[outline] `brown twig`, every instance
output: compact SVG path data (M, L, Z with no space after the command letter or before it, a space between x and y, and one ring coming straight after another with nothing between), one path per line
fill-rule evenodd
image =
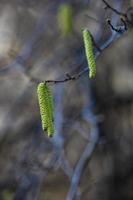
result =
M37 78L32 77L28 74L25 73L25 75L29 78L32 83L33 81L33 83L38 85L40 82L49 83L57 84L60 83L64 83L70 81L76 80L80 78L81 75L82 77L82 74L81 73L75 74L77 75L72 76L68 74L66 74L66 78L65 78L61 80L45 80L45 81L37 79Z
M46 80L45 83L54 83L54 84L67 82L70 81L76 80L82 75L78 74L74 76L72 76L68 74L66 74L66 78L65 78L61 80Z

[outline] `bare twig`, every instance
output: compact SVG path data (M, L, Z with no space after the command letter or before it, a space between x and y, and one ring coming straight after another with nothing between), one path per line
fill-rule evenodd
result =
M128 14L127 13L128 11L124 13L124 12L121 12L116 9L110 5L106 0L102 0L103 2L106 5L106 9L109 9L111 10L118 15L122 16L123 18L125 18L123 19L124 21L123 21L125 25L125 27L127 27L126 23L132 25L132 23L128 17ZM125 20L124 19L125 19ZM126 29L127 29L127 28Z
M110 19L107 19L107 22L111 28L113 30L119 33L123 33L123 28L121 27L114 27L112 24ZM127 30L126 26L125 28L125 23L124 25L124 29Z
M121 12L111 6L106 0L102 0L103 2L106 6L106 8L111 10L116 13L116 14L121 15L125 17L127 17L126 13Z

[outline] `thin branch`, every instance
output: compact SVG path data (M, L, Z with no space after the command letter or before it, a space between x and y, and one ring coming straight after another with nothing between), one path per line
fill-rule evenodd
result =
M106 0L102 0L103 2L106 6L106 8L111 10L116 13L116 14L121 15L125 17L127 17L126 13L121 12L111 6Z
M114 27L112 24L110 19L107 19L107 22L109 26L110 26L112 30L118 32L119 33L123 33L123 28L121 27ZM127 26L126 28L124 23L124 29L127 30Z
M106 6L106 8L111 10L118 15L119 15L125 18L124 22L125 21L124 23L128 23L128 24L132 25L132 22L129 20L127 12L128 12L128 11L125 13L119 11L110 5L106 0L102 0L103 2Z
M82 74L80 74L80 73L73 76L69 75L67 72L66 76L67 77L61 80L45 80L45 81L37 79L37 78L32 77L26 73L25 74L28 78L29 76L30 81L36 84L40 83L41 82L50 83L57 84L71 81L76 80L80 78L80 76L82 76Z
M74 76L72 76L68 74L66 74L66 78L61 80L46 80L45 83L56 83L54 84L58 83L61 83L70 81L78 79L80 75Z

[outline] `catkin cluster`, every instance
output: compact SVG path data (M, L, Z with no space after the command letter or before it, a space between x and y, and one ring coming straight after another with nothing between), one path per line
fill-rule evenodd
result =
M49 137L53 136L54 131L53 118L53 100L51 92L49 88L46 83L40 83L38 86L37 91L39 104L40 110L41 119L42 125L42 129L47 131Z
M89 68L89 77L91 78L95 77L96 73L96 67L95 60L93 52L93 48L92 39L90 32L86 29L84 29L83 32L83 37L85 49L86 56Z

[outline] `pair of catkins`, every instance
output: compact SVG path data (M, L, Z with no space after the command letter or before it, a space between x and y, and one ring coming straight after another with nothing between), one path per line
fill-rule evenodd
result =
M52 137L54 133L54 125L53 114L54 110L52 93L51 93L50 89L47 84L42 82L43 83L39 83L37 90L39 106L40 110L41 119L42 125L42 129L47 132L48 136L48 137ZM83 37L85 49L85 52L88 64L89 70L89 77L91 78L95 77L96 73L96 67L95 60L93 52L93 48L92 37L90 33L87 29L84 29L83 32Z

